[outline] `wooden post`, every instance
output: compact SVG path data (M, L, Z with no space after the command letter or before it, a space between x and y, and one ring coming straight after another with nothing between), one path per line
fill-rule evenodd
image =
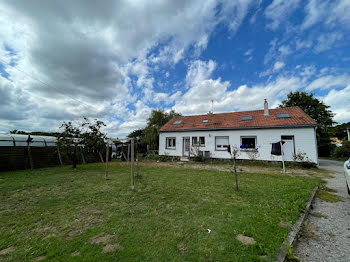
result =
M101 162L104 163L104 162L101 152L98 152L98 153L100 157Z
M136 151L136 167L137 171L136 176L138 177L140 175L139 172L139 155Z
M134 139L131 139L131 147L130 145L131 149L131 190L134 190Z
M63 164L63 163L60 151L58 146L57 145L57 150L60 163L61 167Z
M238 178L237 174L236 161L236 156L234 156L234 172L235 178L236 190L238 191L239 190L238 185Z
M108 178L108 169L109 155L109 146L107 141L106 148L106 164L105 177L106 181Z
M82 150L82 147L80 147L81 156L82 158L83 164L86 164L85 158Z
M283 166L283 173L286 173L285 166L284 158L283 145L282 141L280 141L281 149L282 162Z
M130 144L128 144L128 149L127 158L127 162L129 162L130 158Z
M34 166L32 157L31 152L30 143L32 139L31 139L30 135L28 135L27 146L28 156L30 164L30 168L33 169L34 169Z

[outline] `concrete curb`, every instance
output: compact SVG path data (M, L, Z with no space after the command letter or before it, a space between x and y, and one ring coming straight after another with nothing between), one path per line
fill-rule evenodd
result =
M282 245L275 259L276 262L282 262L285 260L287 253L287 246L292 246L295 240L297 235L300 230L302 225L306 219L310 209L313 200L318 189L318 186L315 186L311 195L306 205L306 209L304 213L302 213L296 222L293 226L285 241Z

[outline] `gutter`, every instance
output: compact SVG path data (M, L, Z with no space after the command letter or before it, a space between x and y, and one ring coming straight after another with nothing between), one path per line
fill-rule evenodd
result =
M290 128L308 128L312 127L314 128L318 126L313 124L308 124L306 125L291 125L271 126L262 126L242 127L231 127L211 128L200 128L186 129L166 130L159 130L159 133L174 132L180 132L199 131L212 131L231 130L241 130L260 129L271 129Z

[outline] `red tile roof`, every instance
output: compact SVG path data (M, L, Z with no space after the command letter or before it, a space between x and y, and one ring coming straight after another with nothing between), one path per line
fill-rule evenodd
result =
M211 114L175 117L165 124L160 130L160 132L173 131L181 131L215 129L240 129L263 128L293 127L301 127L316 126L316 122L298 107L291 107L287 108L283 108L269 109L269 116L264 116L264 110L225 113ZM289 114L290 118L278 118L275 114ZM253 120L241 120L242 116L252 116ZM181 124L174 124L175 121L181 121ZM208 120L208 123L203 123L203 120Z

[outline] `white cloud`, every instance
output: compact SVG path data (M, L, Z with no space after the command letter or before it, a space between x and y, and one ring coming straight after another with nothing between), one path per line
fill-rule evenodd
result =
M336 26L336 24L340 24L346 27L350 28L350 15L349 17L350 9L350 1L346 0L337 0L333 1L319 0L309 0L309 1L305 8L306 15L301 28L303 29L307 29L313 26L317 23L322 22L326 25L332 27L332 28Z
M343 38L343 36L342 34L337 32L333 32L333 33L322 35L319 36L317 40L317 44L314 49L315 49L316 52L321 52L332 48L332 47L335 43Z
M350 81L350 76L345 74L343 75L336 76L332 75L329 75L318 78L311 82L306 88L306 90L310 91L318 89L321 90L329 89L339 87L343 87L349 85Z
M232 36L238 29L253 2L252 0L229 1L225 0L216 1L212 0L203 1L199 0L163 2L107 1L103 5L94 2L76 1L60 1L54 4L46 1L32 3L14 0L0 3L0 54L6 65L4 70L10 74L9 82L13 91L5 93L9 96L7 104L12 106L12 114L6 109L1 111L0 126L10 126L8 118L23 118L22 107L26 108L28 120L16 120L15 126L29 130L51 130L64 120L72 120L81 116L91 116L102 115L107 122L118 117L128 120L127 110L140 100L146 108L152 99L171 101L178 98L179 93L163 95L154 90L155 81L154 73L161 66L172 66L184 60L190 47L192 56L197 56L207 47L211 34L220 22L228 27ZM145 123L145 117L138 117L134 114L137 119L123 125L123 120L116 120L124 132L133 126L141 126L141 122ZM48 84L41 84L36 78ZM20 96L20 91L26 95ZM14 66L7 65L14 62ZM84 101L84 105L78 101Z
M287 95L289 91L294 91L304 86L304 82L302 79L295 77L279 77L275 80L271 81L264 85L257 85L250 87L246 85L240 86L233 90L228 90L231 86L230 82L219 79L211 79L212 74L216 68L216 64L212 61L205 62L197 60L193 62L189 68L188 74L191 74L193 80L189 84L190 87L187 91L181 98L177 100L173 109L184 114L192 114L207 113L210 109L210 100L214 99L214 112L227 112L239 110L249 110L262 108L264 98L269 99L271 106L277 106L280 101ZM193 71L193 67L195 67L196 71Z
M299 6L300 0L287 0L289 1L281 0L273 0L273 1L265 10L265 15L269 20L273 20L266 26L271 29L277 29L282 22L286 20L291 13Z
M275 62L273 69L274 72L276 72L283 68L285 65L285 63L281 61L276 61L278 62Z
M350 85L348 81L348 85L344 88L340 90L333 89L329 91L329 93L325 96L320 98L325 102L325 103L331 107L331 109L335 114L334 120L338 122L346 122L350 121L350 106L349 108L350 102Z

